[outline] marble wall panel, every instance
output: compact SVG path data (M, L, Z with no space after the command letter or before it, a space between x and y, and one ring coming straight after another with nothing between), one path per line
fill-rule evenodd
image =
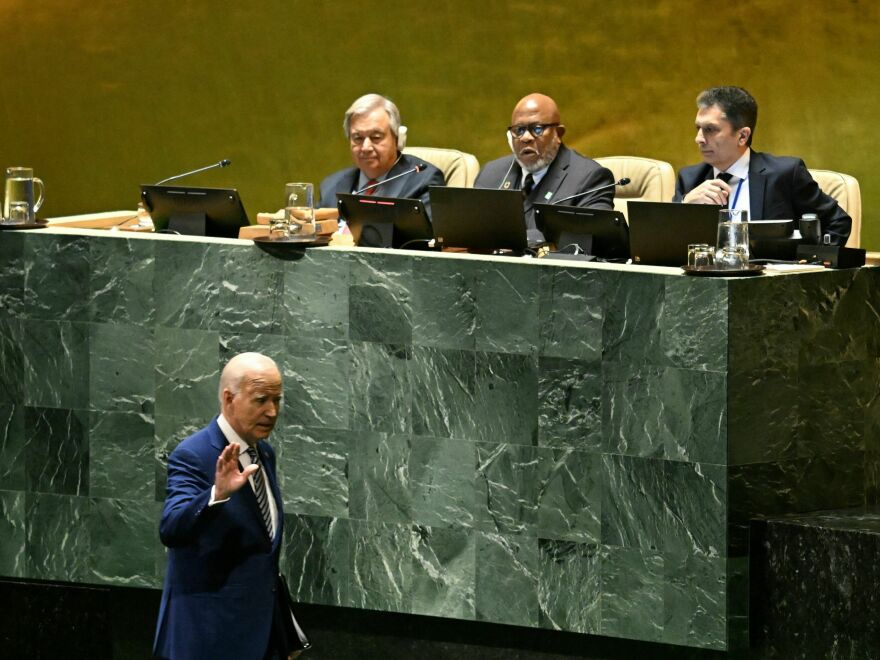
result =
M496 353L535 355L539 349L540 331L539 307L540 303L540 270L528 264L487 262L477 275L475 286L476 312L476 326L475 333L477 350Z
M156 375L155 371L156 353L154 332L150 327L138 325L106 324L89 324L89 407L94 410L138 412L151 415L155 406L156 390Z
M727 582L726 559L722 556L711 556L701 553L666 553L664 557L664 624L663 639L664 643L711 649L725 649L727 645Z
M547 267L542 269L539 307L540 329L540 352L542 356L573 359L591 363L601 362L603 354L603 330L605 319L605 304L608 279L605 273L588 270Z
M22 316L24 308L24 287L26 271L23 267L24 244L25 242L23 233L15 232L4 232L0 245L0 282L4 282L0 290L0 319L9 316Z
M91 266L89 288L89 319L95 323L122 324L129 326L152 326L156 320L156 301L153 284L157 276L155 265L156 242L148 240L120 240L114 236L90 240L89 255ZM177 286L181 283L165 281L167 287ZM160 270L158 277L162 279L163 275Z
M669 278L664 285L664 302L659 319L660 327L660 348L672 365L680 368L719 372L726 372L727 367L728 321L727 283L723 280L702 280L698 278Z
M664 594L666 583L664 579L665 564L663 555L650 549L611 547L606 546L601 555L602 589L600 630L603 635L616 636L649 641L660 641L664 638L665 621Z
M540 627L598 635L601 629L602 613L601 608L603 592L601 566L602 557L597 544L543 539L539 539L539 583L538 590Z
M661 333L666 279L645 273L621 272L616 271L606 274L606 312L603 330L603 361L624 364L637 368L647 365L664 366L671 363L663 350Z
M344 340L349 338L349 290L351 279L349 254L319 250L308 251L302 259L285 263L283 275L284 294L281 302L285 311L282 333L292 337L301 337L304 341L320 338L339 339Z
M23 377L25 401L28 405L63 408L87 408L89 393L89 363L90 359L89 324L76 322L24 319L21 326L22 350L24 356ZM50 379L45 374L52 374Z
M157 519L161 511L160 503L148 502L146 506L142 503L126 499L92 498L89 503L90 511L87 521L89 542L88 581L119 586L146 587L161 587L161 581L157 572L157 556L162 546L157 537Z
M26 535L25 558L28 578L69 582L88 582L91 576L90 567L90 526L88 521L90 510L89 497L73 497L48 493L28 492L25 497L25 522Z
M408 436L377 433L358 433L352 441L349 469L350 514L352 518L377 522L404 524L412 519L412 509L409 468L411 448L411 442Z
M282 372L284 384L284 402L282 418L284 424L339 429L350 428L351 394L350 390L351 352L348 343L329 339L304 342L299 337L287 337L280 348L275 348L276 342L257 341L250 346L275 358Z
M0 490L0 537L3 541L0 545L0 572L5 576L19 578L28 577L26 547L25 500L26 495L23 491Z
M0 311L0 402L11 404L23 404L25 397L23 340L22 331L22 321L18 318Z
M410 259L390 254L355 255L351 262L351 284L349 288L349 335L351 340L358 341L408 345L412 343L411 275L412 263Z
M409 371L412 385L412 430L414 435L469 440L476 438L478 414L476 387L477 371L477 355L472 351L448 350L424 347L414 347Z
M89 494L94 497L150 503L155 500L155 478L154 451L155 425L152 416L135 413L94 413L89 414Z
M24 291L24 312L29 319L76 321L84 322L89 320L89 289L91 268L90 251L90 240L84 237L45 234L41 240L26 240L22 259L25 274Z
M351 368L349 386L349 399L351 428L390 433L409 434L412 430L412 392L409 368L412 352L411 347L365 342L351 342Z
M474 440L489 442L503 442L527 445L536 445L538 436L538 366L536 357L527 355L477 352L476 357Z
M537 627L540 621L539 596L540 567L538 538L526 535L511 535L486 532L479 532L476 537L475 608L477 620L533 627Z
M348 520L285 513L284 526L284 543L282 547L282 569L286 576L291 593L295 600L319 604L347 606L353 602L350 591L353 574L351 558L351 528Z
M574 449L599 452L603 447L603 394L605 387L601 365L598 363L549 357L541 357L538 367L538 399L539 405L538 428L538 444L542 446L569 447Z
M219 337L217 332L209 331L159 327L156 331L156 357L155 368L156 410L167 416L212 416L218 413L218 388L220 368L219 359Z
M412 339L413 345L452 350L474 350L476 346L476 281L482 265L464 262L451 269L448 259L424 257L415 257L413 261L411 279Z
M352 475L352 449L357 444L361 434L344 430L303 428L297 426L288 429L280 448L278 440L273 434L272 443L279 457L277 469L285 510L307 515L346 518L350 517L349 507L351 499L349 480Z
M2 459L0 463L0 482L4 490L15 491L23 491L27 489L26 467L27 463L26 456L27 445L25 431L25 410L23 406L0 404L0 455Z
M429 527L438 534L442 528L473 528L476 523L475 467L477 463L475 443L464 441L416 437L411 441L407 469L411 520L419 526ZM446 537L438 536L441 541Z
M89 421L87 411L28 407L24 411L25 442L24 451L27 491L34 493L51 493L61 495L84 496L89 494Z
M476 557L475 550L476 536L472 531L459 528L443 528L416 526L410 531L413 548L413 570L411 586L411 612L415 614L473 620L475 616L475 585Z
M390 525L379 522L354 520L350 524L350 553L351 580L349 586L349 607L407 613L412 611L412 588L414 577L414 549L407 526Z

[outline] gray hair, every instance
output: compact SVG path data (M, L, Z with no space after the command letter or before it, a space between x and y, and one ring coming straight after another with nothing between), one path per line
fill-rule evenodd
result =
M379 94L371 93L362 96L355 100L345 113L344 117L343 126L345 137L348 139L350 135L350 125L353 118L367 114L380 107L384 109L389 117L391 130L396 139L400 137L401 116L397 106L389 99Z
M233 356L222 370L218 391L218 397L222 407L223 399L223 392L228 389L233 395L237 395L248 375L254 372L269 368L278 371L276 363L270 357L254 352L247 352Z

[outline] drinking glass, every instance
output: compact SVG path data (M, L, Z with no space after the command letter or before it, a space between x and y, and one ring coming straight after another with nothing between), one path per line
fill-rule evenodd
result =
M5 196L3 208L3 217L10 218L12 205L18 202L25 202L28 206L28 217L27 222L35 222L36 213L42 205L44 198L44 188L42 180L33 176L33 169L28 167L9 167L6 171L6 177ZM39 189L39 195L35 202L34 193L35 186Z
M287 183L285 187L285 220L288 226L289 235L306 238L315 236L316 230L314 218L314 187L312 183Z
M719 213L719 220L717 235L715 261L718 268L741 269L748 265L749 257L748 212L744 210L722 209Z
M699 267L706 267L714 265L714 247L704 243L698 244L688 244L688 266Z

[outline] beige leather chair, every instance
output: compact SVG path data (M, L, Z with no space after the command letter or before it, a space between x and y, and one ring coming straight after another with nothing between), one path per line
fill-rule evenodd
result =
M637 200L671 202L674 195L675 181L674 168L667 162L653 159L631 156L613 156L594 159L603 166L611 170L616 181L626 176L631 179L630 184L616 187L614 204L615 210L621 211L626 218L628 200Z
M453 187L472 187L479 171L479 161L474 155L453 149L425 147L406 147L403 152L421 159L437 167L443 174L447 185Z
M842 173L828 170L810 169L810 174L817 182L821 190L836 200L843 210L847 212L852 219L852 227L850 236L846 244L847 247L859 247L862 211L860 188L858 181L852 176Z

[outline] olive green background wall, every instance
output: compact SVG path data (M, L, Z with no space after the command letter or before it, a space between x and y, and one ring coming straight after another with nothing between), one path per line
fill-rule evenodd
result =
M699 160L693 141L694 99L700 88L716 84L740 84L754 93L761 106L754 147L775 154L801 155L811 167L847 171L861 181L864 210L862 246L880 250L880 230L871 221L880 201L880 185L871 172L878 144L875 119L880 102L879 3L854 0L847 2L743 1L735 3L571 1L543 2L478 1L350 3L289 0L246 2L194 0L127 2L68 0L0 0L0 165L31 165L47 184L46 216L135 207L139 185L229 157L232 167L188 179L189 184L238 186L250 214L280 207L284 181L319 179L350 162L340 123L345 109L356 96L371 91L387 94L400 105L412 145L449 146L473 152L483 162L505 153L504 129L517 98L539 90L557 99L568 127L566 142L589 156L628 154L666 159L677 168Z

